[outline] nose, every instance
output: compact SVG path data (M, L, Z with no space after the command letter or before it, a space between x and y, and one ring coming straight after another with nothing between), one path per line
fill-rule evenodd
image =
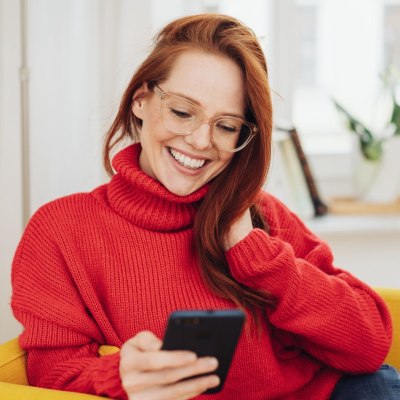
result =
M212 132L211 131L212 127L210 122L205 121L195 130L189 134L184 137L187 143L188 143L198 150L204 150L208 149L212 146L211 137Z

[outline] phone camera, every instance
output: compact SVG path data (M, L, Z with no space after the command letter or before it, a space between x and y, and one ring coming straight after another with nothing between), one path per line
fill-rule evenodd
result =
M198 318L187 318L185 319L176 319L175 323L176 325L191 326L196 326L200 324L200 319Z

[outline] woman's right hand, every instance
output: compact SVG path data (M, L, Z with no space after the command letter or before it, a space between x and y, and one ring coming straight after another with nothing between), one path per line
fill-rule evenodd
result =
M120 353L120 374L122 385L128 396L129 400L179 400L190 399L219 384L219 379L217 375L211 375L194 378L181 381L182 379L216 370L218 363L214 357L206 357L198 358L195 353L188 351L171 351L161 350L162 341L149 331L141 331L122 346Z

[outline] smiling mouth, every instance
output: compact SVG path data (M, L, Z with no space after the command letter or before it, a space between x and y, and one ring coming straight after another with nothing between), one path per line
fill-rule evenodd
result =
M172 157L179 163L186 168L194 170L200 169L201 168L205 165L206 161L205 159L197 159L191 158L171 148L167 148Z

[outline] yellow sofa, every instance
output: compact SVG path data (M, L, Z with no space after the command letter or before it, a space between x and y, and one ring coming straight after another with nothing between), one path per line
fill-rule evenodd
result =
M0 399L9 400L85 400L104 399L104 397L56 390L46 389L29 386L26 374L25 365L25 351L21 349L18 343L18 339L14 339L0 346ZM99 353L101 356L113 353L119 350L116 346L100 346Z
M75 400L98 399L105 398L90 395L32 387L28 385L25 369L25 352L19 347L17 338L10 341L0 346L0 398L10 400ZM394 337L391 350L386 359L385 362L390 364L400 369L400 289L375 289L382 295L389 307L393 319ZM99 351L100 355L109 354L118 350L118 349L112 346L102 346Z

